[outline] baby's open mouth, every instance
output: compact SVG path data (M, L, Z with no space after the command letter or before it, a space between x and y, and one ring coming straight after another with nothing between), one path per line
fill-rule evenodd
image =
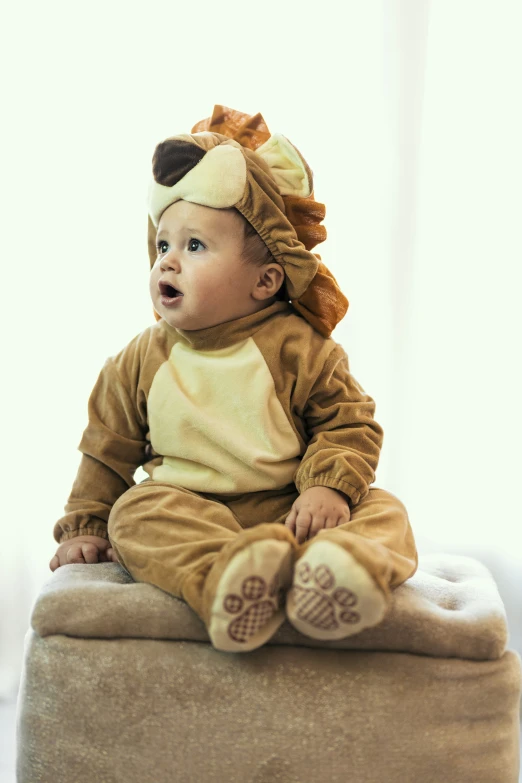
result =
M170 298L175 298L179 296L183 296L182 292L175 288L169 284L160 281L159 285L160 295Z

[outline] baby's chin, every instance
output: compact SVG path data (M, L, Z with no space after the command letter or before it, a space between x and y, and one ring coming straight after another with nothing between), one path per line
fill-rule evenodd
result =
M196 312L190 309L190 304L182 298L171 306L166 306L156 299L154 306L159 315L172 327L186 331L194 331L201 330L239 319L250 315L257 310L263 309L272 303L268 301L253 309L249 302L245 307L237 307L229 309L206 307L203 312Z
M186 331L194 331L204 329L216 325L222 322L218 317L211 318L206 314L197 315L180 312L181 307L169 308L160 305L156 305L155 309L164 321L172 327Z

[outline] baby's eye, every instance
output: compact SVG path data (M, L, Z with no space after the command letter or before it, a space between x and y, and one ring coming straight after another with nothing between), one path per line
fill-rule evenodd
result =
M189 251L196 252L198 248L197 246L201 246L202 248L204 247L203 243L198 240L194 238L191 238L188 243L188 247Z
M156 245L156 247L158 254L162 254L166 252L167 252L168 244L166 241L162 240L163 241L159 241Z

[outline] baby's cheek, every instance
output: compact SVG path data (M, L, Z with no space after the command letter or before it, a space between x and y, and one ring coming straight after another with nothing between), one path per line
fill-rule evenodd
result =
M151 273L149 280L149 291L152 298L157 293L157 289L159 278L158 272L154 268Z

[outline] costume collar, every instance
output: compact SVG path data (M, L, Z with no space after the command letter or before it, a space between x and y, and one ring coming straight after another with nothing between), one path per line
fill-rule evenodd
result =
M271 318L278 313L293 311L290 303L285 301L276 301L271 305L261 310L246 316L199 330L185 330L172 327L162 318L162 323L166 331L171 335L180 335L193 349L205 351L222 349L247 338L257 331Z

